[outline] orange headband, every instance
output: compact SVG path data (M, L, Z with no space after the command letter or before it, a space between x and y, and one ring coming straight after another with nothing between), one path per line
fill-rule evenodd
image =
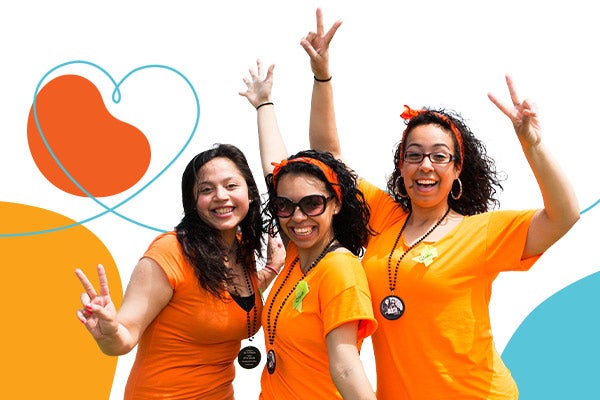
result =
M429 112L433 114L442 120L449 125L452 132L458 144L461 165L464 159L464 148L463 143L462 136L460 132L454 123L446 116L440 113L435 111L425 110L415 110L411 109L408 105L404 105L404 112L400 115L405 121L409 121L412 118L421 114ZM405 141L407 133L407 128L403 132L401 141L402 149L404 151L405 145ZM403 159L402 151L400 155L399 160L399 168L401 168Z
M342 195L337 174L326 164L316 159L308 157L300 157L292 159L283 159L280 163L272 162L271 164L275 167L273 171L273 180L274 188L276 188L276 180L277 176L280 172L282 167L286 166L288 163L299 162L313 165L318 167L324 174L328 182L333 188L337 198L341 204L342 200Z

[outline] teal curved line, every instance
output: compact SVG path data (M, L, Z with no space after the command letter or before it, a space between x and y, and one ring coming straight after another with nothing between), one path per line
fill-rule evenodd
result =
M60 64L47 72L38 83L34 94L33 105L34 119L40 135L46 147L54 160L66 176L88 197L105 209L105 211L75 223L53 228L35 231L12 233L0 233L0 237L28 236L32 235L48 233L70 228L89 222L102 216L110 212L129 222L133 223L144 228L160 232L164 232L165 230L153 227L135 220L115 211L115 210L135 197L153 183L168 170L181 155L190 143L197 129L200 116L200 105L198 96L191 82L181 73L177 70L168 66L157 64L146 65L134 69L127 74L117 83L108 72L101 67L88 61L80 60L75 60ZM117 103L121 101L120 89L120 85L131 75L141 70L151 68L163 68L175 73L181 77L188 85L193 93L196 105L196 117L192 131L183 146L171 161L157 174L138 190L128 197L113 207L109 207L95 197L73 178L60 161L52 149L47 140L38 121L37 112L37 96L42 84L48 75L56 70L72 64L84 64L96 68L106 75L113 84L115 88L112 95L113 102Z
M591 205L586 208L580 212L580 215L582 215L587 212L594 208L595 207L599 204L600 204L600 199L597 200Z

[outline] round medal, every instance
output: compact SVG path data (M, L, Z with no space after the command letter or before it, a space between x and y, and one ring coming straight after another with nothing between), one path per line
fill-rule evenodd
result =
M261 354L258 348L253 346L247 346L242 348L238 354L238 358L237 359L240 366L246 369L250 369L254 368L258 366L261 360Z
M274 350L270 349L267 353L267 359L266 363L269 374L273 374L275 370L276 366L276 359Z
M403 315L405 308L404 304L401 298L394 295L389 295L382 300L380 304L380 311L384 318L391 320L395 320L399 318Z

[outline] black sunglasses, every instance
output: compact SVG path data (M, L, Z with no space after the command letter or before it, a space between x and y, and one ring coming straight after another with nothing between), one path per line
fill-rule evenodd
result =
M282 218L287 218L293 215L297 206L306 216L317 216L323 214L326 209L327 201L334 197L334 196L325 197L324 195L319 195L316 194L303 197L299 202L295 203L285 197L277 197L272 200L271 206L276 216Z

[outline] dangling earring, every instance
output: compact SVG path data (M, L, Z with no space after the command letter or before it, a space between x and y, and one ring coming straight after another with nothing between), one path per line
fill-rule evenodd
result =
M459 191L457 195L455 195L452 191L452 190L454 187L454 182L450 193L452 199L457 200L458 200L461 198L463 190L462 182L461 182L460 178L457 178L456 181L458 182L459 186Z
M395 190L395 194L402 198L406 198L408 197L408 193L406 192L406 188L404 188L405 192L406 193L401 192L402 187L404 187L404 183L402 177L403 176L399 176L395 179L394 184Z

